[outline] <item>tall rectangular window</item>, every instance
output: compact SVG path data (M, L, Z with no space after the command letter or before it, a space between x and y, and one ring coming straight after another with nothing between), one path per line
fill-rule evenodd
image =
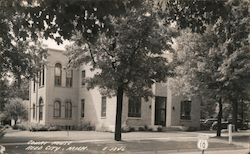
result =
M128 109L128 117L141 117L141 97L137 97L133 96L135 97L131 97L129 98Z
M83 99L81 99L81 117L84 117L85 115L85 100Z
M86 77L86 73L85 70L82 70L81 77L81 85L84 86L86 81L85 82L86 78L85 80Z
M33 119L35 119L36 111L36 107L34 103L33 105Z
M66 87L72 87L73 77L73 70L70 70L66 71Z
M61 86L61 82L62 78L61 80L62 76L62 65L60 63L56 63L55 66L55 70L54 71L55 75L54 73L55 86Z
M101 117L106 117L106 105L107 101L106 97L102 97L101 104Z
M39 100L38 113L38 117L39 121L42 120L43 120L43 107L44 105L43 100L41 97Z
M35 93L36 82L34 77L33 82L33 92Z
M42 75L40 70L38 74L39 84L39 88L41 85L41 79Z
M185 120L191 120L191 101L181 101L181 108L180 115L181 113L180 118L180 119Z
M55 101L54 104L54 117L61 117L61 102L59 101Z
M45 68L43 64L42 71L42 86L44 86L45 80Z
M71 101L67 101L65 104L65 118L72 118L72 105Z

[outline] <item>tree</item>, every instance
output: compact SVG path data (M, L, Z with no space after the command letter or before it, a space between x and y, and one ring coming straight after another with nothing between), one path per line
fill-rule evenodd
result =
M32 32L28 32L26 28L25 30L25 25L22 25L24 20L24 14L22 4L23 1L8 1L0 0L0 10L1 8L0 15L0 79L4 78L10 74L17 82L20 86L22 77L30 78L34 77L34 76L39 69L39 65L38 62L40 63L41 59L38 61L37 59L42 58L39 56L45 53L44 48L39 41L35 41L28 35Z
M177 58L181 61L181 65L177 67L177 71L182 78L184 82L180 82L184 85L186 91L193 93L201 92L206 93L211 95L208 96L214 96L217 100L219 104L218 123L220 123L222 115L222 103L229 101L234 108L236 108L235 101L243 97L249 100L247 92L249 85L248 86L250 76L249 72L250 62L250 58L248 46L246 42L247 37L238 38L234 40L236 45L239 40L242 44L232 50L230 47L227 39L223 40L223 35L219 34L219 30L217 28L221 26L215 24L212 28L208 28L205 33L201 34L184 33L183 36L176 42L182 42L178 47ZM243 25L237 25L244 28L234 31L234 35L237 35L238 32L247 31ZM220 128L219 126L217 135L220 136ZM245 24L245 18L242 18L243 22L240 23ZM233 116L237 115L234 110ZM230 38L230 45L232 39L235 38ZM218 23L222 23L219 19ZM234 123L237 127L235 120Z
M163 55L167 50L171 50L171 38L174 34L171 29L162 25L160 20L158 20L157 15L146 5L140 8L128 10L123 16L118 18L110 17L113 29L109 34L101 33L96 43L92 44L85 39L82 33L76 32L77 35L73 38L74 44L67 48L69 60L71 65L76 66L83 64L89 64L96 72L93 78L89 79L89 87L97 86L110 95L116 95L117 99L115 134L115 140L120 141L121 139L121 121L123 98L124 95L131 96L145 97L152 96L151 87L155 82L165 81L166 77L171 74L167 60Z
M21 33L13 28L14 34L23 34L21 35L16 35L24 39L29 36L36 39L40 35L46 38L53 38L60 43L62 38L69 40L76 29L83 37L82 42L79 41L80 45L87 41L92 44L96 44L95 41L99 40L100 33L104 34L104 37L110 38L115 37L113 20L110 16L122 18L127 14L128 10L139 9L143 1L130 0L122 1L73 1L67 0L63 1L55 0L57 1L43 0L32 4L33 1L29 1L25 4L22 0L22 4L14 5L14 11L22 13L19 16L13 15L24 20L8 20L11 21L21 21L15 23L13 27L19 27L22 25ZM172 22L176 23L177 27L181 29L187 28L191 28L192 32L204 33L206 31L207 25L215 25L215 30L221 38L216 46L210 50L225 49L229 50L227 56L228 60L230 56L234 56L230 53L237 53L233 51L244 49L246 46L246 37L249 31L248 27L249 19L247 15L249 2L245 0L239 1L240 0L217 1L218 0L206 1L195 0L193 1L171 0L159 0L155 1L156 11L161 18L165 19L162 25L167 25ZM226 73L230 60L219 67ZM234 103L234 111L237 111L237 103ZM245 90L240 90L239 95ZM234 123L235 119L236 112L234 112ZM234 85L232 87L241 88ZM11 3L12 6L17 3ZM238 95L234 93L233 97ZM42 33L35 33L38 31ZM90 44L88 47L92 48ZM91 51L90 56L91 58L92 52ZM232 102L238 102L236 100Z
M22 81L20 85L17 84L20 84L16 81L13 82L10 86L10 90L9 94L11 98L19 98L25 100L29 100L29 80L26 78L22 78Z
M240 68L242 63L247 64L245 60L248 55L249 54L245 54L249 51L249 20L248 12L249 1L245 0L232 0L220 1L214 0L208 1L192 0L194 1L171 0L159 0L155 1L156 8L162 9L162 15L169 20L166 21L175 21L178 28L183 29L190 28L192 32L204 33L209 25L213 27L212 31L218 39L214 41L218 44L212 44L213 46L209 49L214 50L214 55L219 50L225 51L224 53L220 52L217 58L221 58L225 61L219 63L216 68L224 72L214 77L222 82L217 81L217 83L213 86L224 86L228 88L228 91L227 91L229 99L232 104L233 108L233 122L236 126L237 130L237 123L236 123L238 107L238 102L240 98L246 96L245 87L247 86L240 86L249 83L246 79L248 75L248 71L243 70L249 66ZM242 60L242 61L238 67L236 63ZM231 72L233 78L229 77ZM243 71L244 73L240 72ZM236 88L238 91L237 93Z
M0 111L2 112L4 109L4 104L6 104L6 103L10 97L10 92L9 94L10 90L9 87L9 83L7 79L3 79L1 80L0 78Z
M14 98L16 99L11 99L5 106L4 110L4 114L8 117L9 120L13 119L15 120L15 124L18 119L27 119L28 113L28 112L25 107L22 103L22 99Z

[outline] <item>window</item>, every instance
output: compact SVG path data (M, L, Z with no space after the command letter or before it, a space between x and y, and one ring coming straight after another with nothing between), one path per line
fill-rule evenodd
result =
M102 97L101 106L101 117L106 117L106 100L107 102L106 97Z
M141 98L139 97L131 97L130 99L129 97L128 110L128 117L141 117Z
M35 77L33 80L33 92L35 93L36 84Z
M65 118L72 118L72 105L71 101L67 101L65 104Z
M81 99L81 117L82 117L86 116L83 114L85 114L84 110L85 112L85 100L83 99Z
M85 80L86 74L85 70L82 70L81 79L82 77L81 84L83 87L85 84Z
M38 74L39 86L40 88L41 84L41 71L39 71Z
M62 70L61 72L62 67L60 63L56 63L58 64L55 64L55 86L61 86L61 80L62 74L61 76L62 72Z
M45 80L45 68L43 64L42 69L42 77L41 75L42 79L42 86L44 86Z
M35 119L36 111L36 107L34 103L33 105L33 119Z
M67 71L66 72L66 87L72 87L72 84L73 80L72 82L73 78L73 70L69 70Z
M43 107L44 103L43 105L43 99L41 97L39 100L39 120L43 120Z
M181 113L180 118L184 120L191 120L191 101L182 101L181 104Z
M54 117L60 117L61 115L61 102L59 101L55 101L54 104Z

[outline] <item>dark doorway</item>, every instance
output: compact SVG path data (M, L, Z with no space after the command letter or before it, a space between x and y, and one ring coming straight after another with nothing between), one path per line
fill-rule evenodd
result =
M159 125L166 126L166 97L162 97L156 96L155 99L155 125Z

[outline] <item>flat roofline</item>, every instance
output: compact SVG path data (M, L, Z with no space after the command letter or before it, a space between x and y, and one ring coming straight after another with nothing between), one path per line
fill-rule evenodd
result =
M49 48L50 47L46 48L51 51L60 52L64 52L66 50L61 49Z

